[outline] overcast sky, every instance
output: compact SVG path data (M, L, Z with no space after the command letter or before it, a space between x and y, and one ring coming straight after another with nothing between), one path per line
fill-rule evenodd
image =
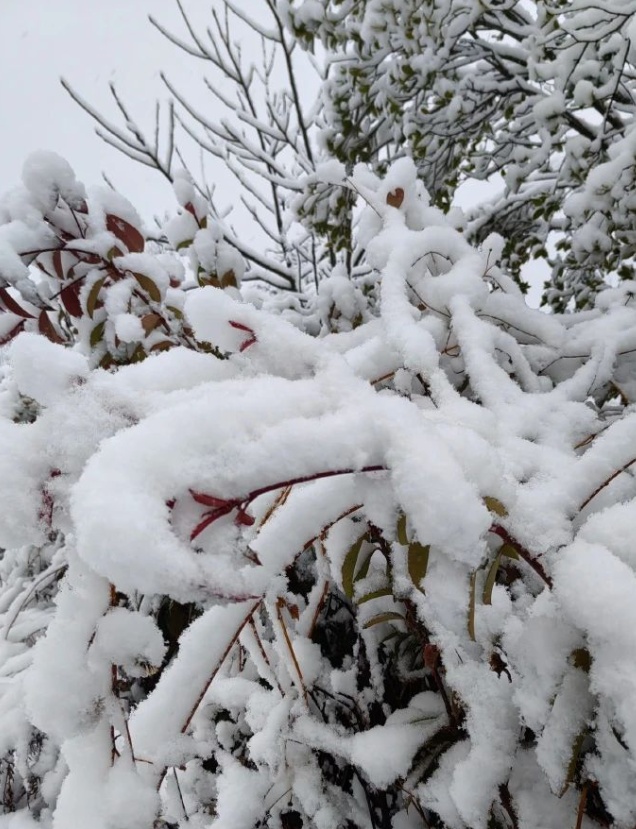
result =
M147 18L149 11L170 28L181 31L179 14L174 0L4 0L0 0L0 112L1 116L0 193L19 183L22 164L28 154L37 149L51 149L66 157L85 184L101 183L101 171L106 170L116 186L130 198L146 217L173 206L170 189L158 176L125 159L95 136L93 121L78 108L61 86L59 80L62 75L99 110L113 111L107 85L113 81L142 123L151 128L154 99L164 94L158 73L163 68L183 83L200 70L200 63L186 57L149 24ZM187 6L208 9L210 4L185 0Z
M54 150L66 158L86 185L103 183L101 173L106 172L115 187L130 199L148 223L155 216L174 211L176 205L170 187L157 172L150 171L122 156L95 135L93 122L66 93L60 83L61 75L98 110L113 115L114 122L121 125L108 90L112 81L140 125L149 132L154 128L154 100L167 97L159 76L162 69L208 114L215 115L213 98L202 89L201 78L205 65L171 45L148 21L149 12L171 31L186 36L175 0L0 0L0 194L19 183L22 164L29 153L38 149ZM209 11L213 0L182 0L185 7L202 28L210 23ZM230 200L235 188L218 166L212 175ZM237 4L255 14L264 14L260 0L236 0ZM462 203L472 202L483 194L482 185L475 185L462 194ZM547 273L541 271L530 301L538 302L540 286Z

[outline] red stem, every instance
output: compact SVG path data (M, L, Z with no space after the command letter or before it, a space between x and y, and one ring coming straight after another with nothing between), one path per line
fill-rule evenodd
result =
M352 469L333 470L315 473L311 475L303 476L272 484L253 490L243 498L227 499L217 499L213 496L206 496L213 500L225 501L225 505L207 514L199 524L193 530L190 537L191 541L198 537L207 527L236 508L240 508L243 513L252 501L258 497L275 490L293 486L297 484L309 482L330 477L352 474L386 471L386 467L382 465L371 465L358 470ZM197 493L198 498L205 498L205 494Z
M493 524L490 529L491 532L499 536L503 541L511 546L517 553L521 559L525 561L544 582L548 587L552 588L553 584L551 579L548 575L540 562L519 542L510 535L507 530L497 524Z

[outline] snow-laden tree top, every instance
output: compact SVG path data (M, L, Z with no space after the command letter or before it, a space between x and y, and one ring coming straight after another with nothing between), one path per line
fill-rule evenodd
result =
M604 291L589 311L561 316L532 311L500 264L504 240L492 234L478 250L431 201L409 159L391 165L383 179L358 165L350 175L333 163L316 174L360 200L356 243L366 250L368 277L357 284L336 271L304 309L295 310L239 285L241 264L184 182L177 190L183 211L171 226L177 245L183 222L194 278L184 281L176 254L154 252L132 208L117 195L84 190L60 159L41 155L27 163L24 188L3 200L0 231L1 294L10 346L0 400L1 579L0 608L0 746L5 795L0 826L42 826L63 829L150 829L154 827L446 827L543 829L610 825L630 829L636 820L636 562L631 541L634 518L636 307L632 282Z

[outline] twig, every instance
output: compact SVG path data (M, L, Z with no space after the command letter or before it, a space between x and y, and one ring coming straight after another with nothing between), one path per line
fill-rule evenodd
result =
M592 492L582 503L579 508L579 512L583 511L588 504L605 488L619 475L625 471L636 462L636 458L633 458L616 471Z
M489 531L499 536L503 541L511 546L516 551L520 558L526 562L542 580L548 587L552 588L553 584L552 579L548 575L540 562L519 542L510 535L507 530L497 524L493 524Z

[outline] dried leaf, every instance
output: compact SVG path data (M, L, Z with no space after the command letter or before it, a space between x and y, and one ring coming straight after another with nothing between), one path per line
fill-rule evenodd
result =
M222 288L229 287L237 287L237 283L236 276L234 270L231 269L222 275L220 282Z
M396 208L400 208L403 202L404 198L404 190L399 187L393 191L388 194L386 198L386 203L391 206Z
M570 655L569 660L572 665L586 673L590 672L592 664L592 658L590 652L585 648L576 648Z

